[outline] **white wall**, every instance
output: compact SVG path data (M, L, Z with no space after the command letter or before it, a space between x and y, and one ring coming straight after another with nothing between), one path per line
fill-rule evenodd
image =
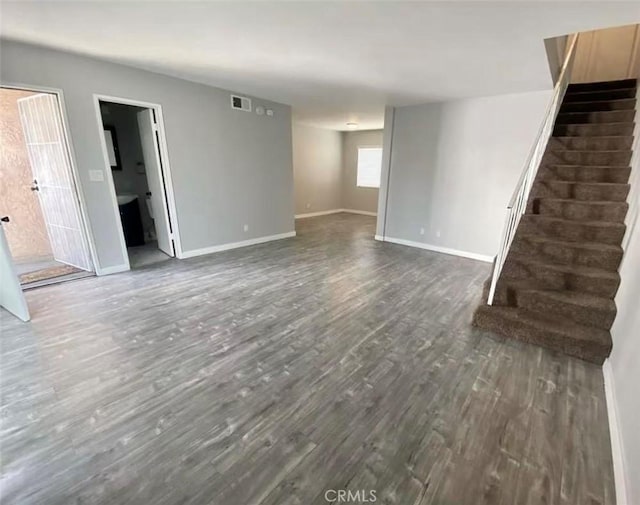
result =
M386 238L397 239L484 256L496 255L504 223L506 208L540 126L552 92L542 91L396 108L385 116L385 146L390 145L388 195L381 194L378 212L379 220L378 235L384 234ZM384 203L387 199L386 230L381 229L380 216L384 216ZM383 179L388 175L383 165ZM422 227L425 235L419 234Z
M611 330L613 345L612 353L605 366L610 394L608 408L616 413L612 420L618 424L611 427L614 446L614 460L617 464L616 486L618 493L625 487L627 494L625 501L623 496L618 496L618 505L632 505L640 503L640 481L637 476L640 475L640 431L638 427L640 416L640 396L638 389L640 382L640 125L640 107L636 113L635 140L633 150L631 181L632 188L629 198L630 206L626 221L627 231L623 245L624 255L620 270L621 284L615 299L618 313ZM616 461L616 449L620 449L619 457ZM623 469L624 475L618 474ZM640 99L640 92L636 97Z
M377 213L378 197L378 188L365 188L357 186L357 169L358 147L382 147L383 135L383 130L369 130L363 131L343 132L343 174L342 197L342 207L346 209L357 210Z
M342 207L342 137L339 131L318 128L294 123L292 131L294 181L295 193L295 215L338 209Z
M294 231L293 186L290 107L254 98L254 105L267 105L275 111L274 118L230 109L230 92L125 66L10 41L2 40L0 68L2 83L50 87L63 90L71 136L99 264L103 268L120 266L125 263L118 240L118 220L106 182L91 182L88 176L90 170L104 170L100 139L102 132L96 118L93 99L95 93L162 104L183 251L187 251ZM249 224L249 232L243 232L243 224Z

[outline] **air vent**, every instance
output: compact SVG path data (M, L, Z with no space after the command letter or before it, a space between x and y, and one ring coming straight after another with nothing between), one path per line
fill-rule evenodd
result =
M235 95L231 95L231 105L232 109L235 109L244 111L251 112L252 108L252 103L250 98Z

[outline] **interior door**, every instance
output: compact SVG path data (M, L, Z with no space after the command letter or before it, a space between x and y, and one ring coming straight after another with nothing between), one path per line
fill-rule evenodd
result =
M8 311L24 321L30 320L30 316L24 295L16 272L2 225L4 222L8 222L8 218L4 216L0 222L0 307L4 307Z
M17 100L34 182L32 188L37 195L43 214L53 254L55 260L88 271L93 271L89 250L82 223L75 185L73 180L69 156L64 136L61 118L56 96L44 93Z
M152 109L145 109L137 113L138 123L146 173L154 215L154 221L159 249L170 256L174 256L174 249L167 205L165 186L157 135L157 126Z

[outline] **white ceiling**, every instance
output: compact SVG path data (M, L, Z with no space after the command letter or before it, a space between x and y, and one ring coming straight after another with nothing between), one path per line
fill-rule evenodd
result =
M547 89L551 87L543 39L572 32L640 22L640 1L622 2L527 2L513 1L491 2L346 2L132 2L95 1L91 2L1 2L0 36L115 61L292 105L297 121L332 129L346 129L347 121L359 122L360 129L381 128L384 105L404 105L451 99Z

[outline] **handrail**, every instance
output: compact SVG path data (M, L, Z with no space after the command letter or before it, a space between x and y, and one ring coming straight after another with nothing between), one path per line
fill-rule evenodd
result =
M556 119L570 80L578 37L574 34L570 36L571 40L553 93L552 99L547 108L544 118L517 184L514 192L507 206L507 215L499 249L495 261L487 303L492 306L498 281L522 216L525 212L531 188L536 177L541 161L554 128Z

